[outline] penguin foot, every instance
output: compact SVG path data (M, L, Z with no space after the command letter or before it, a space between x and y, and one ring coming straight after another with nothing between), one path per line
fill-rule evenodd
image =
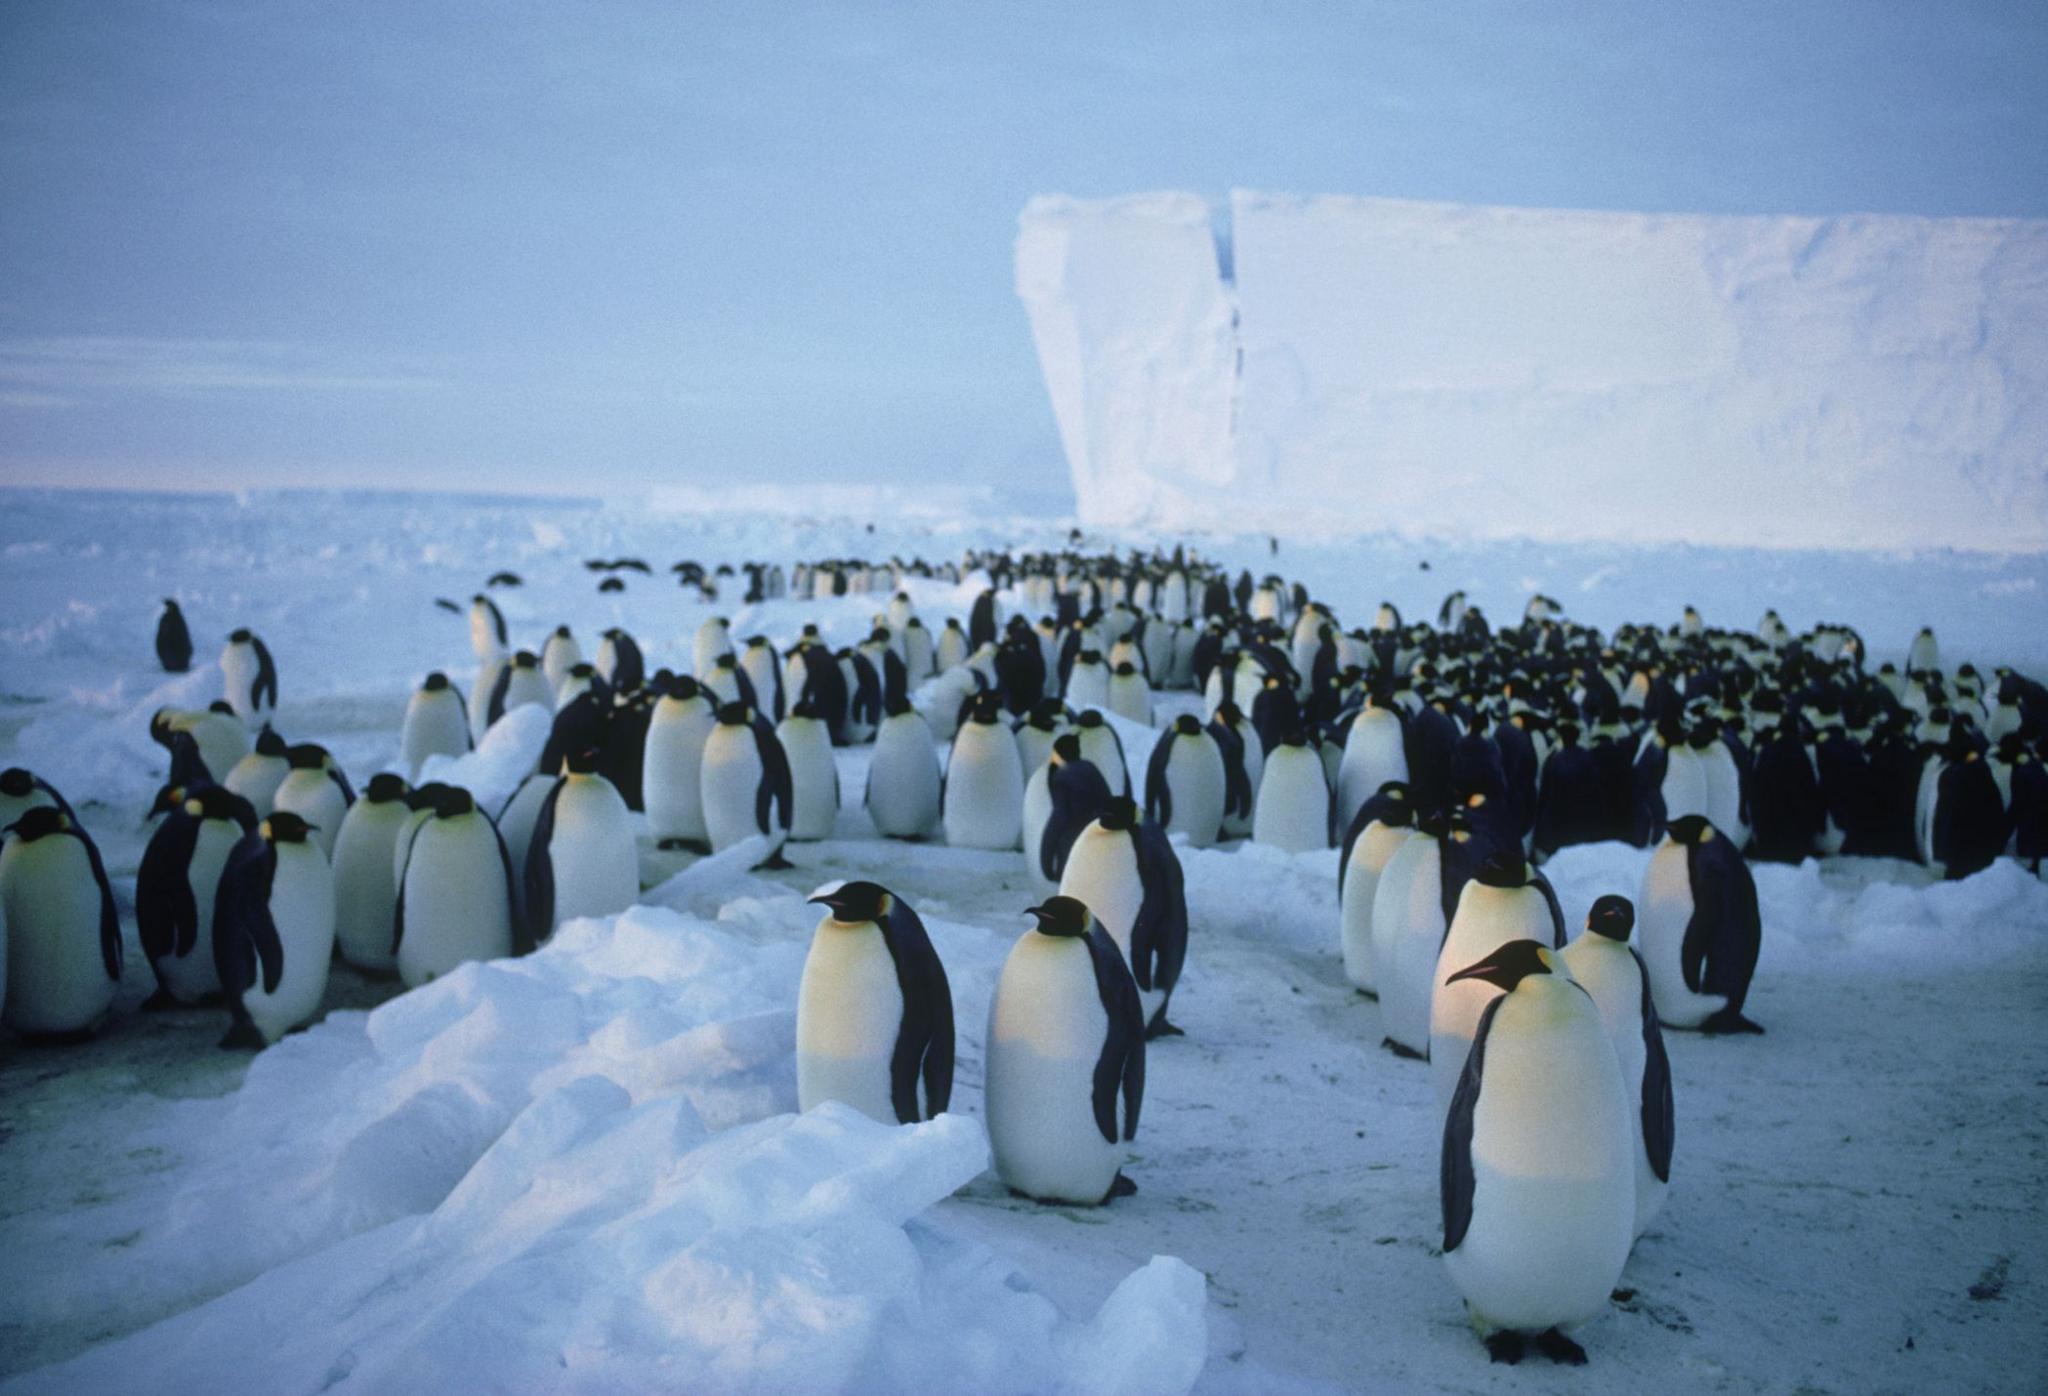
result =
M139 1005L139 1012L152 1013L177 1010L186 1007L160 987Z
M1117 1198L1135 1195L1139 1191L1136 1184L1119 1170L1103 1200L1104 1205Z
M105 1020L103 1018L84 1028L46 1032L22 1032L18 1034L21 1045L33 1048L58 1048L83 1044L94 1037Z
M1731 1008L1725 1008L1710 1016L1700 1024L1699 1031L1704 1034L1751 1034L1762 1035L1765 1031L1762 1026L1746 1018L1738 1011Z
M1168 1022L1162 1014L1154 1020L1147 1030L1146 1036L1148 1040L1171 1036L1184 1036L1184 1030Z
M1535 1349L1555 1363L1566 1365L1585 1366L1588 1360L1584 1348L1555 1327L1536 1336L1533 1341Z
M758 870L784 870L792 868L794 865L784 858L779 850L767 860L758 866Z
M1497 1364L1518 1365L1525 1353L1527 1341L1522 1333L1500 1330L1486 1336L1483 1340L1492 1362Z
M1376 991L1360 987L1355 989L1356 994L1361 997L1377 1002L1380 996Z
M1394 1040L1390 1036L1383 1039L1382 1046L1386 1048L1399 1058L1417 1060L1426 1060L1426 1055Z
M218 1045L223 1050L261 1050L267 1045L260 1032L250 1020L242 1019L235 1022Z

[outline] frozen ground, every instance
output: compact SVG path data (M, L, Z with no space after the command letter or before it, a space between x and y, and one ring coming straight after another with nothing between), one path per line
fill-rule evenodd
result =
M2048 1236L2048 889L2008 864L1946 887L1901 864L1759 867L1767 940L1752 1002L1764 1039L1671 1038L1680 1130L1672 1201L1628 1264L1629 1297L1584 1332L1590 1369L1489 1368L1441 1268L1427 1069L1381 1052L1377 1007L1349 992L1335 958L1334 853L1185 852L1194 942L1175 1017L1189 1032L1154 1052L1132 1198L1101 1212L1018 1204L982 1172L980 1041L994 976L1033 896L1019 857L880 843L853 809L830 842L791 848L795 870L769 875L648 855L646 909L572 927L528 960L475 967L412 995L338 974L327 1021L254 1059L216 1052L214 1014L134 1015L149 973L134 949L117 1019L82 1048L0 1052L0 1371L43 1391L254 1389L773 1389L1839 1391L2028 1388L2048 1366L2041 1259ZM327 743L359 781L392 757L404 694L428 667L470 668L464 622L431 606L508 567L529 585L498 594L519 644L564 619L583 637L622 622L657 664L681 662L700 616L662 576L601 598L582 558L634 554L651 562L923 552L1063 538L1046 521L850 522L445 499L170 498L14 493L0 500L0 762L30 764L67 790L106 849L125 915L160 755L142 729L157 703L212 697L213 671L165 682L149 649L157 599L180 596L205 654L237 623L262 632L279 660L286 735ZM1795 627L1823 617L1859 624L1881 659L1931 620L1949 658L2042 665L2041 557L1894 557L1395 540L1267 551L1265 539L1208 541L1211 553L1300 576L1348 617L1386 596L1416 615L1459 586L1500 619L1540 587L1587 621L1672 617L1684 602L1739 625L1774 604ZM962 1037L956 1117L900 1131L794 1106L790 1015L817 882L858 873L887 883L920 907L951 973ZM1607 890L1633 892L1644 854L1600 845L1551 864L1571 918ZM864 631L873 598L722 609L781 643L812 618L842 638ZM961 607L968 589L918 588L928 624ZM859 790L865 751L841 753L843 788Z

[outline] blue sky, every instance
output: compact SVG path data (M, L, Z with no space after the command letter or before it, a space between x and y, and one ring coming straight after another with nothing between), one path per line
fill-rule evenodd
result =
M0 13L0 481L163 487L310 484L629 492L652 482L942 480L1064 494L1064 468L1010 268L1016 215L1030 194L1254 188L1539 205L1732 212L2048 215L2048 8L2032 3L1006 5L67 3L5 0Z

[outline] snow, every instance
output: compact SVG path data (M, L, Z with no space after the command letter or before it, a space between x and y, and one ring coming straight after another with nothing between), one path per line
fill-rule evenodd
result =
M1525 209L1234 191L1227 209L1230 279L1208 238L1211 209L1192 194L1031 201L1021 217L1016 270L1085 521L1160 528L1281 526L1452 532L1477 537L1674 540L1734 545L2043 549L2048 530L2048 221L1860 215L1772 218Z
M2048 1238L2048 1124L2035 1102L2048 1071L2048 887L2007 861L1956 885L1904 865L1855 859L1756 869L1766 937L1750 1008L1765 1038L1670 1036L1679 1132L1671 1201L1629 1261L1626 1298L1585 1330L1586 1371L1489 1368L1442 1269L1429 1071L1381 1051L1378 1007L1350 991L1338 955L1334 851L1182 847L1193 936L1174 1016L1189 1035L1154 1044L1130 1197L1101 1212L1011 1199L986 1169L982 1038L997 973L1036 896L1020 855L878 841L857 806L824 842L789 846L790 871L752 872L753 848L698 860L643 848L643 903L617 917L572 922L530 957L468 967L409 994L336 966L325 1019L253 1058L217 1052L218 1012L135 1013L150 984L134 943L113 1024L88 1045L0 1052L0 1251L14 1259L0 1314L5 1391L155 1390L546 1389L1120 1391L2014 1389L2048 1366L2040 1257ZM405 695L430 668L473 678L465 620L432 607L508 567L528 585L494 592L520 645L566 620L583 640L624 623L656 666L682 664L705 615L785 644L807 620L841 643L860 637L883 596L704 606L659 575L600 596L580 559L955 555L963 546L1056 544L1066 521L886 516L676 515L642 507L421 496L148 497L9 492L0 502L0 764L29 764L65 789L104 848L129 932L143 809L164 766L143 728L159 703L202 704L220 680L205 662L230 627L251 624L278 657L284 735L327 745L358 783L393 760ZM1880 660L1931 621L1951 662L2042 664L2037 557L1840 554L1523 542L1493 547L1378 536L1306 545L1291 535L1276 559L1263 536L1195 540L1233 566L1277 567L1361 620L1383 595L1419 616L1455 586L1503 619L1539 586L1584 620L1671 619L1685 602L1736 625L1774 604L1796 628L1827 616L1860 624ZM893 1129L831 1107L794 1114L793 1005L821 882L874 878L916 905L950 974L961 1039L953 1114ZM1573 924L1601 892L1636 893L1647 855L1608 844L1567 850L1547 866ZM482 749L437 772L503 790L536 738L515 712ZM175 593L191 616L202 667L183 678L156 673L149 645L158 598ZM978 584L913 583L926 625L965 613ZM1135 774L1155 736L1112 716ZM867 750L836 753L848 795L862 789ZM1161 694L1160 725L1194 700Z

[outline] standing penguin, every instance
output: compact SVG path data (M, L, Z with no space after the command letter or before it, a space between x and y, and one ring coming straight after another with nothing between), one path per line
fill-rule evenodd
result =
M1145 817L1156 821L1169 833L1184 833L1194 848L1211 848L1220 837L1229 784L1223 752L1196 715L1182 713L1156 744L1148 764L1145 787Z
M569 626L560 624L548 637L541 654L542 671L555 695L556 707L561 703L563 687L571 671L583 662L582 651Z
M1252 827L1258 779L1263 776L1263 756L1257 750L1256 734L1250 734L1250 750L1247 746L1248 725L1241 725L1241 716L1235 706L1225 703L1216 713L1205 729L1216 743L1225 763L1226 797L1219 841L1248 836Z
M272 810L297 814L315 835L324 858L330 855L345 814L355 798L351 785L324 747L306 742L289 748L288 755L291 770L277 788Z
M526 854L523 904L529 941L538 946L562 922L576 918L614 915L631 906L639 894L638 863L630 812L615 787L600 773L594 753L575 753L566 758L565 767L541 807Z
M88 833L57 805L35 805L7 827L0 851L0 929L6 934L4 1021L9 1028L28 1038L73 1038L95 1031L111 1007L122 969L123 950L116 907L101 855Z
M784 750L791 776L792 808L789 838L800 841L814 841L831 837L840 807L839 778L829 731L810 705L802 702L776 726L776 736Z
M210 945L213 915L221 874L233 849L256 825L258 817L248 801L220 786L203 786L188 793L158 826L146 847L138 869L135 902L138 938L157 978L158 989L143 1006L146 1010L193 1004L220 992L221 986Z
M75 815L68 803L54 787L25 768L12 766L0 772L0 842L5 842L5 829L33 808L46 806L59 809L76 823ZM176 793L181 800L185 792L180 788Z
M1340 827L1349 829L1360 807L1389 781L1405 783L1408 777L1404 726L1400 711L1393 703L1390 687L1381 684L1374 690L1364 707L1352 721L1337 779L1337 820Z
M1709 1032L1763 1032L1762 1028L1741 1014L1760 949L1761 921L1754 879L1734 846L1701 816L1687 816L1672 822L1649 862L1637 902L1643 960L1648 967L1656 1010L1663 1025Z
M1020 846L1024 780L1016 743L1003 719L1000 697L991 691L976 697L968 718L955 735L942 789L942 814L948 843L959 848L1010 849Z
M1252 840L1293 853L1329 848L1331 843L1332 796L1319 750L1310 745L1306 735L1297 728L1267 753L1254 812Z
M398 893L397 838L412 814L406 798L410 792L404 779L394 774L383 772L371 778L363 797L347 809L336 838L332 866L336 891L336 945L342 959L359 970L374 974L389 974L395 967L391 938Z
M531 948L531 940L518 931L515 915L514 874L510 853L494 825L462 788L441 785L428 792L431 803L407 845L392 917L385 930L384 946L404 982L411 988L428 982L469 961L501 958Z
M258 818L267 817L272 810L277 792L291 770L288 744L272 729L267 727L257 734L253 749L229 770L221 784L229 791L247 801Z
M487 701L486 728L496 723L509 712L520 706L539 705L553 712L556 701L556 690L543 671L540 658L527 650L520 650L499 669Z
M650 833L660 848L709 846L704 818L701 769L705 745L717 723L717 708L692 677L671 677L652 712L643 753L642 787Z
M1376 944L1373 929L1373 906L1381 873L1411 833L1415 815L1404 783L1390 780L1360 806L1341 846L1339 872L1340 945L1346 976L1360 993L1378 998L1378 972L1375 967Z
M1109 809L1115 799L1097 767L1081 758L1078 735L1069 732L1055 742L1049 761L1028 786L1024 841L1029 866L1049 892L1060 885L1072 847L1084 828ZM1042 791L1042 801L1030 797L1033 791Z
M718 710L716 725L706 739L701 766L702 807L711 850L719 852L758 835L770 840L765 866L783 866L780 850L791 829L793 796L791 771L783 747L768 724L740 704L728 704Z
M1675 1132L1675 1116L1670 1070L1646 968L1639 954L1627 943L1634 923L1634 908L1626 898L1607 894L1594 903L1584 932L1558 953L1575 981L1592 997L1617 1052L1624 1087L1632 1106L1636 1140L1635 1235L1640 1236L1662 1207L1667 1193Z
M939 822L942 776L929 723L900 695L894 698L878 731L868 768L863 802L878 832L888 838L917 839L927 836Z
M915 910L873 882L853 881L809 898L828 909L814 933L801 978L796 1014L798 1104L806 1112L824 1100L840 1100L883 1124L916 1123L944 1113L951 1097L955 1044L953 1005L946 973Z
M442 672L430 672L408 701L402 727L400 760L412 779L417 779L427 758L433 755L458 757L472 749L472 741L463 698Z
M260 638L244 627L231 633L220 657L226 700L242 723L252 728L267 724L274 715L277 702L277 675L269 651Z
M1113 794L1122 796L1130 793L1129 773L1120 737L1099 711L1081 712L1075 721L1075 734L1079 742L1081 757L1097 767Z
M1585 1351L1562 1331L1604 1312L1632 1247L1635 1214L1630 1109L1616 1053L1592 999L1566 974L1552 949L1518 938L1450 976L1451 983L1479 980L1502 992L1484 1009L1444 1124L1440 1175L1445 1265L1494 1361L1517 1363L1530 1343L1554 1361L1581 1365Z
M217 894L212 939L218 973L233 1021L222 1047L260 1049L317 1015L326 987L333 950L335 900L332 873L325 855L299 815L281 810L260 823L230 854Z
M1564 942L1562 919L1546 880L1528 867L1518 845L1509 844L1490 853L1461 892L1440 949L1432 982L1429 1055L1439 1111L1448 1108L1479 1020L1494 993L1484 979L1452 979L1460 968L1478 962L1512 940L1526 939L1560 949Z
M1030 911L1037 925L1019 938L1006 959L993 996L986 1042L986 1116L995 1165L1003 1182L1017 1193L1047 1203L1101 1204L1136 1190L1120 1173L1142 1106L1145 1059L1144 1023L1136 985L1117 945L1079 900L1056 896Z
M1419 813L1414 830L1388 860L1375 889L1372 917L1375 971L1386 1046L1398 1056L1426 1059L1430 1044L1430 1018L1440 950L1464 888L1484 854L1463 814Z
M160 663L167 673L185 673L189 668L194 648L187 625L176 599L165 598L156 631L155 646Z
M730 634L730 622L726 618L715 616L702 621L694 634L692 652L692 674L701 682L708 681L719 658L735 653Z
M1185 962L1189 927L1182 867L1162 829L1155 823L1139 820L1134 802L1120 796L1075 838L1060 879L1060 894L1085 903L1125 956L1137 986L1148 1038L1182 1033L1165 1018L1168 1004Z

